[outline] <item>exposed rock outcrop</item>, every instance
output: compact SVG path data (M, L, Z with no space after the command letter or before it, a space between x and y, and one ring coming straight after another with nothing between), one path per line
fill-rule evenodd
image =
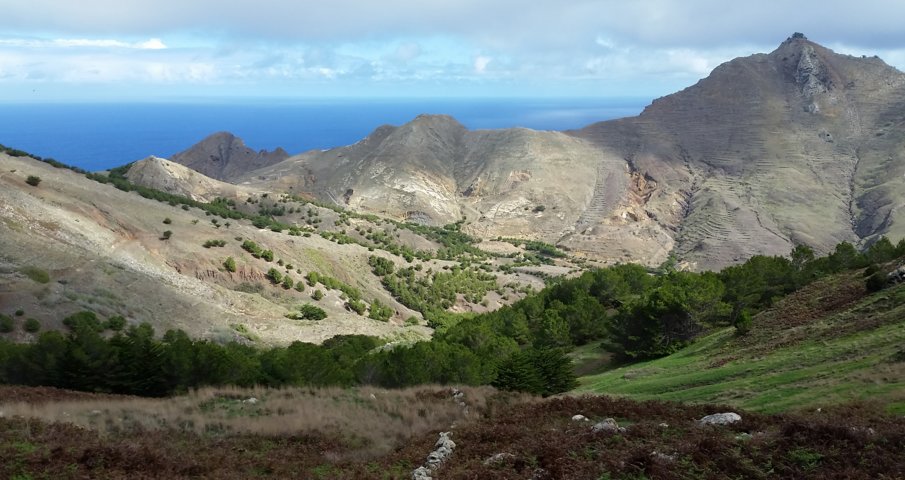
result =
M728 412L724 413L720 413L708 415L702 418L697 422L701 425L726 425L738 422L742 420L742 418L739 414L732 412Z

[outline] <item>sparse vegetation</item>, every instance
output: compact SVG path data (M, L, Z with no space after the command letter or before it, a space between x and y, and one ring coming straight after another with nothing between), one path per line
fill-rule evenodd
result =
M50 282L50 277L49 273L45 270L32 266L27 266L20 269L20 273L21 273L33 281L39 283L45 284Z
M225 240L217 239L216 240L212 239L213 240L208 240L204 242L203 246L204 248L219 247L223 247L227 244Z
M36 187L40 184L42 180L39 176L29 175L26 180L26 183L31 186Z

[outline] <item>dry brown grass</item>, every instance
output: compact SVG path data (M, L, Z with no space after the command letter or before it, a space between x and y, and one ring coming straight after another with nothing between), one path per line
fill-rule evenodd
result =
M328 388L292 388L282 389L203 388L184 396L165 399L154 399L133 397L59 401L38 403L22 402L0 404L0 411L5 416L39 420L47 422L64 422L95 431L101 436L124 435L147 431L176 431L216 437L233 435L288 436L320 432L340 436L359 448L336 454L336 459L361 459L383 454L414 437L480 416L494 390L488 387L463 389L470 406L466 412L451 399L450 388L441 387L423 387L401 390L385 390L367 387L352 389Z

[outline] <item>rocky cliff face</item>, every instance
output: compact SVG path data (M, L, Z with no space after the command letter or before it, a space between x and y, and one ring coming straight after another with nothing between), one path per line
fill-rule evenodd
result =
M620 153L638 173L657 183L644 207L676 242L674 253L695 268L712 268L739 261L756 253L787 254L794 244L804 243L825 251L840 241L863 242L883 233L898 237L903 233L894 226L903 197L894 186L901 182L901 174L880 178L876 170L903 169L901 126L905 76L878 59L841 56L803 38L790 38L773 52L729 61L693 87L655 101L639 117L592 125L573 134Z
M580 130L561 133L521 129L470 131L448 116L421 116L401 127L383 126L355 145L299 155L258 168L240 162L217 178L262 189L304 193L359 211L430 224L444 224L467 218L466 231L480 237L511 236L544 240L601 262L639 262L655 266L672 254L689 269L719 268L757 254L784 255L801 242L824 252L841 241L868 242L882 234L898 239L905 235L905 108L905 76L879 59L840 55L797 35L783 42L774 52L731 60L691 87L654 101L640 116L594 124Z
M277 163L286 159L290 156L284 149L278 148L272 152L265 150L255 151L246 146L242 140L227 132L219 132L209 136L187 150L174 155L170 160L190 168L211 178L219 180L227 180L243 173Z

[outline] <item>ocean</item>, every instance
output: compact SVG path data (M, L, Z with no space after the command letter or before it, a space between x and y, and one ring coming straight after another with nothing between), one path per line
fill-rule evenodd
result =
M282 147L292 154L347 145L358 141L382 124L400 125L423 113L450 114L469 129L487 129L522 127L545 130L562 130L579 128L598 121L637 115L651 99L531 99L343 100L243 101L232 101L228 103L36 104L0 104L0 144L93 171L114 167L152 155L168 157L191 146L210 134L219 131L228 131L243 139L249 147L258 150Z

